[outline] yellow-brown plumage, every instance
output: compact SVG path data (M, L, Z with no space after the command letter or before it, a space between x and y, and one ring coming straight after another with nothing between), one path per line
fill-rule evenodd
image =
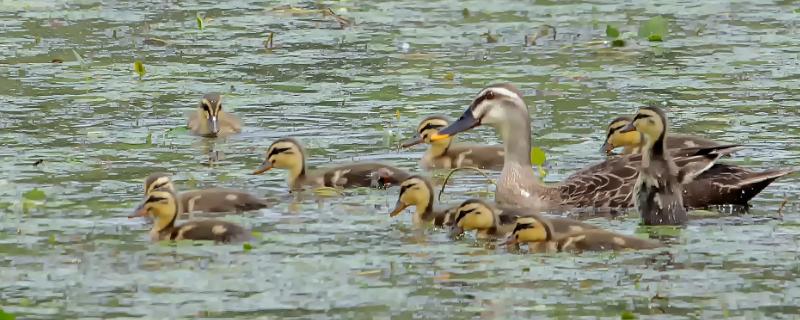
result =
M498 170L502 168L504 151L502 146L493 146L470 144L454 143L454 136L435 141L431 141L430 137L438 133L439 129L447 127L449 123L449 119L440 115L435 115L423 119L418 126L416 134L414 138L404 143L402 147L410 147L422 143L430 144L420 161L421 167L426 170L439 169L450 169L464 167L475 167L483 169L489 169Z
M233 115L222 110L222 95L215 93L205 94L195 111L188 118L187 125L191 133L199 136L210 137L226 136L241 132L241 121Z
M265 159L261 166L252 173L261 174L274 168L288 170L287 180L290 190L301 190L305 185L313 188L324 187L337 187L341 188L358 187L370 187L383 188L399 184L411 175L406 171L386 164L363 162L346 164L314 170L308 170L306 164L306 152L298 140L291 138L281 138L272 143L267 150Z
M130 218L140 216L152 216L154 220L153 227L149 233L152 241L167 240L207 240L224 243L245 241L250 238L249 232L239 225L227 221L210 219L190 221L180 225L175 224L180 209L180 205L174 192L167 188L153 190L134 211Z
M193 212L208 213L239 213L245 211L256 210L273 205L267 200L246 192L234 189L224 188L208 188L210 189L190 190L177 194L180 205L181 214ZM169 173L152 173L145 179L144 188L146 198L153 190L162 189L167 189L177 193Z
M619 250L633 250L657 248L664 246L659 242L620 234L597 228L593 228L563 232L557 232L550 220L538 215L517 218L516 224L506 243L510 245L519 244L527 244L531 252L592 251Z

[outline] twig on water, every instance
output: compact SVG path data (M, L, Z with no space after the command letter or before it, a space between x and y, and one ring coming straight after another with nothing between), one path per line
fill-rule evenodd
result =
M489 183L496 186L495 182L481 169L476 167L461 167L450 170L448 174L445 178L442 187L439 192L436 200L441 202L441 196L445 190L447 183L452 175L454 173L458 171L465 170L471 170L476 171L485 177Z

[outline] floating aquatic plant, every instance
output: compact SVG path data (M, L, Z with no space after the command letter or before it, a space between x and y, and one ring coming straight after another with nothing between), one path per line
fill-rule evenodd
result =
M134 70L139 76L140 81L144 76L146 72L145 66L141 60L135 60L134 65Z
M662 41L667 36L668 32L668 22L664 17L660 16L656 16L642 23L639 29L638 33L639 37L648 39L648 41L654 42L658 42Z

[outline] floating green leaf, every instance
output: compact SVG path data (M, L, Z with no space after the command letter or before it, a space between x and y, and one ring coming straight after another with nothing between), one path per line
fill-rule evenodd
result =
M3 309L0 309L0 320L15 320L16 318L17 317L13 314L9 313L3 311Z
M134 70L139 76L140 81L144 76L146 72L145 66L141 60L136 60L134 63Z
M462 15L465 19L466 18L470 17L470 11L466 8L465 7L462 11Z
M450 81L454 80L455 74L452 72L446 72L444 76L444 79Z
M530 155L531 157L531 163L538 166L542 166L546 161L546 155L544 151L541 148L537 147L533 147Z
M800 8L796 9L793 11L796 13L800 13Z
M263 234L260 232L256 231L252 231L251 234L252 237L256 239L263 239Z
M608 37L615 38L619 37L620 33L618 29L613 26L609 24L606 28L606 34Z
M23 196L26 199L34 201L41 201L45 200L46 196L45 192L37 188L34 188L34 189L24 193Z
M244 243L243 244L243 250L245 251L249 251L253 249L253 247L250 243L246 242Z
M614 47L624 47L626 43L625 42L624 40L620 39L615 39L611 41L611 46Z
M148 133L146 137L146 144L152 144L152 131L148 131Z
M199 30L203 30L204 28L204 21L202 17L201 17L198 13L196 17L197 25L197 26Z
M50 236L48 238L48 243L52 245L57 243L56 239L55 234L50 234Z
M660 16L656 16L644 22L640 27L638 33L639 37L648 39L650 41L661 41L665 38L668 33L668 22L664 17Z
M637 319L636 315L629 311L625 311L621 313L621 319L624 320L630 320Z

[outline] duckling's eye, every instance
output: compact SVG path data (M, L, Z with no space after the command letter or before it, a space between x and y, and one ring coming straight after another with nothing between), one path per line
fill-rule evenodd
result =
M202 106L203 110L207 112L210 112L210 108L207 104L203 103Z
M495 95L493 91L488 91L485 95L485 99L490 100L495 98Z
M166 201L167 199L167 198L155 196L151 196L153 197L148 198L147 203L155 202L159 202Z

